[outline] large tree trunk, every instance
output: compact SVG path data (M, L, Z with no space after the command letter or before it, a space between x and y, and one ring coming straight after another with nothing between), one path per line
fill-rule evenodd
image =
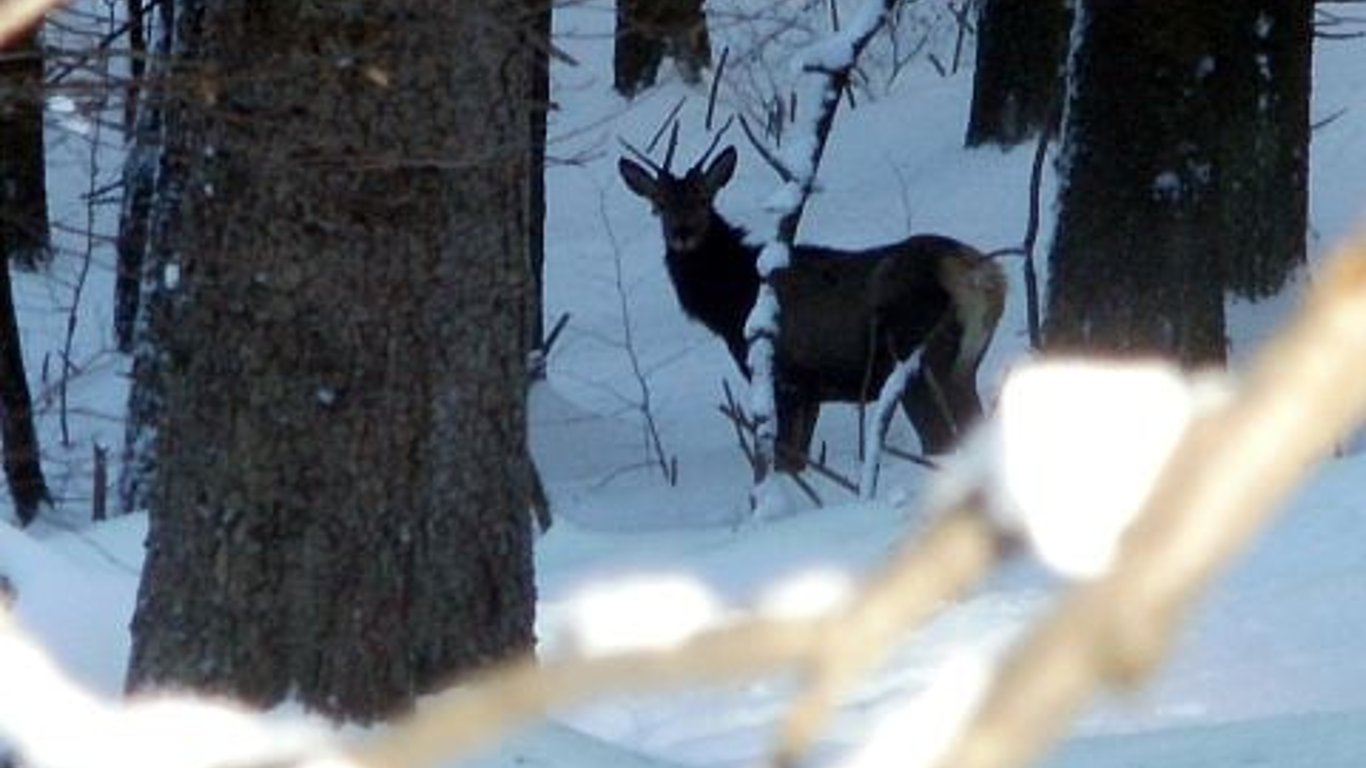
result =
M1185 0L1078 0L1080 39L1074 54L1062 151L1059 219L1051 253L1046 345L1050 349L1169 355L1187 363L1223 361L1226 349L1216 175L1222 145L1218 82L1212 75L1215 32L1220 28L1222 4Z
M1245 0L1234 3L1215 3L1223 12L1215 77L1219 83L1215 108L1222 119L1218 164L1219 231L1228 289L1252 299L1274 295L1305 261L1308 203L1308 175L1313 3L1308 0Z
M702 0L617 0L617 15L614 54L614 88L624 96L630 97L655 83L661 62L666 55L673 57L685 81L695 83L701 80L701 71L711 63L710 42Z
M42 91L43 61L38 30L37 26L0 50L0 148L0 233L0 257L21 267L31 269L50 258L49 225L46 192Z
M992 143L1007 148L1021 143L1040 132L1055 130L1063 95L1063 74L1071 16L1066 0L980 0L978 8L977 43L972 102L966 140L968 148Z
M171 231L178 277L163 317L150 317L149 337L163 357L164 408L159 422L147 561L133 627L130 686L187 685L270 705L288 695L335 717L364 720L390 715L459 673L532 648L533 591L525 434L525 309L530 288L524 215L528 179L526 19L519 5L491 0L394 0L384 3L205 0L195 102L176 105L198 150L186 156L185 198Z

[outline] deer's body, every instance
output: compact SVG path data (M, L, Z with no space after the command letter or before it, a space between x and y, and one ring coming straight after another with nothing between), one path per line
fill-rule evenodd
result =
M964 243L938 235L920 235L860 252L798 244L792 249L788 266L769 276L780 306L779 332L775 345L775 394L777 407L779 468L793 470L803 467L822 401L866 402L875 398L896 364L921 349L921 364L901 400L928 454L949 450L961 430L981 415L975 373L999 319L1004 302L1005 280L998 266ZM748 378L746 323L759 289L758 246L745 242L745 232L726 221L711 205L716 191L729 179L735 164L734 148L728 148L704 171L694 166L681 180L659 168L653 177L633 162L622 159L621 172L629 187L652 201L663 222L667 267L682 309L723 339L741 372Z

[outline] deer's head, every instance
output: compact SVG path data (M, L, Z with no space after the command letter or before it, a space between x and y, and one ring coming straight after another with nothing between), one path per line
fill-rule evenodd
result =
M714 213L713 205L716 194L732 178L737 162L737 151L731 145L709 161L705 156L685 172L681 177L641 156L648 167L627 158L619 159L619 172L628 188L651 202L655 213L661 220L663 237L667 248L675 252L688 252L697 249L707 237Z

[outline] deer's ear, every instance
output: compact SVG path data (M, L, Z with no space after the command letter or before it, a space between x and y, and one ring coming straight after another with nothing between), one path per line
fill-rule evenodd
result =
M708 165L703 175L703 183L709 194L714 195L726 184L730 181L736 168L737 160L737 152L734 146L728 146Z
M618 164L619 172L627 187L638 195L652 201L657 198L659 186L657 181L653 175L640 165L629 159L621 158Z

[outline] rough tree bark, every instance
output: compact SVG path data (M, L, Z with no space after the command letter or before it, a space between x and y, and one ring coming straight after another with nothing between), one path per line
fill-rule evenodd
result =
M1224 360L1226 348L1216 175L1222 147L1219 83L1213 76L1215 39L1223 19L1222 4L1192 0L1078 0L1080 37L1073 55L1062 150L1058 222L1051 253L1045 345L1049 349L1168 355L1190 364Z
M1016 146L1044 130L1055 131L1064 90L1063 77L1071 15L1066 0L980 0L978 5L977 42L972 103L965 143L969 148L993 143L1002 147Z
M630 97L655 83L660 65L666 55L673 57L683 78L690 83L700 82L702 70L711 64L709 35L701 0L617 0L617 23L614 51L614 86L624 96Z
M391 714L460 673L531 648L534 601L525 435L525 310L531 285L524 221L529 159L525 9L495 0L358 2L206 0L190 98L168 106L186 123L185 194L170 230L175 277L165 311L149 317L148 340L163 357L147 561L134 620L130 686L188 685L269 705L288 695L335 717L365 721Z

